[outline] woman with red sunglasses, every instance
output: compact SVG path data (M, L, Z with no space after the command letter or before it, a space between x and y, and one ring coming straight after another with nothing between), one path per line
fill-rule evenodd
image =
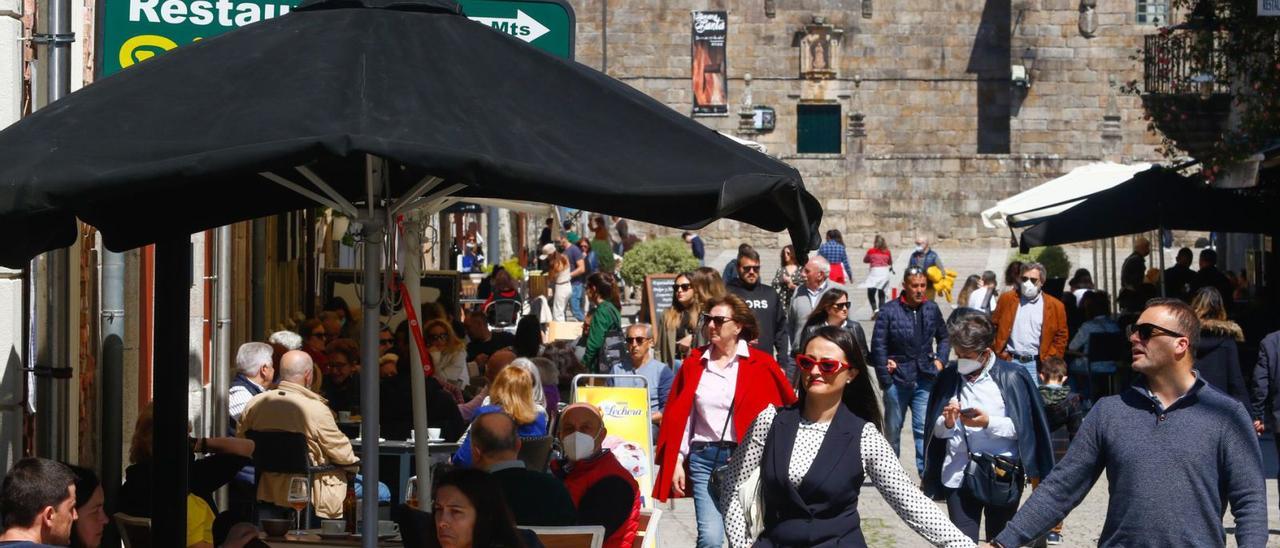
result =
M880 430L883 426L882 410L875 396L874 377L852 333L837 326L823 326L816 329L796 358L801 388L797 404L782 408L769 407L760 413L730 461L729 477L720 503L725 509L725 526L730 546L822 546L865 547L858 510L858 499L864 477L870 477L877 490L909 526L934 546L971 547L975 545L913 483Z
M709 488L712 471L724 465L756 416L767 407L793 403L796 397L781 368L771 355L747 344L758 337L758 328L752 311L740 297L727 293L710 298L702 308L701 322L710 344L694 348L676 373L660 427L654 460L661 466L653 494L657 500L689 496L694 499L699 548L719 548L723 545L724 521L715 494Z

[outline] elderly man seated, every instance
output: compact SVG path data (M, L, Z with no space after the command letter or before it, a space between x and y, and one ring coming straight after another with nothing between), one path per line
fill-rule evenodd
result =
M354 467L359 462L353 451L350 440L339 430L332 414L322 398L307 388L313 380L315 369L311 358L305 351L289 351L281 359L278 387L258 395L247 403L236 435L244 438L249 431L273 431L296 432L304 434L308 443L310 462L314 465L332 464L345 467ZM346 470L337 470L315 474L312 491L312 501L316 515L330 519L342 517L342 505L346 492ZM288 497L290 474L262 473L258 488L258 499L282 507L289 507Z
M576 403L565 408L560 418L558 435L564 449L565 460L552 463L552 472L563 480L577 508L579 525L600 525L606 529L605 548L619 548L632 546L638 528L640 504L638 484L629 471L623 467L610 451L602 449L602 443L607 434L601 411L592 404Z
M480 415L471 426L471 445L473 465L490 473L498 481L518 526L567 526L576 524L577 514L573 502L563 483L547 473L528 470L525 463L518 459L521 442L514 419L505 413L495 412Z
M644 323L637 323L627 327L625 340L627 345L628 353L619 363L614 364L611 371L612 375L637 375L646 378L643 384L638 379L630 378L613 379L610 383L616 387L647 387L649 399L650 416L653 440L657 438L657 429L661 422L663 410L666 406L674 376L672 369L653 357L651 350L654 342L652 326Z

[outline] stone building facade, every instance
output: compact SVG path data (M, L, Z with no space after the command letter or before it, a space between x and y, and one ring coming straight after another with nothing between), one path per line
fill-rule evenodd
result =
M983 227L978 213L1001 199L1092 161L1158 161L1158 139L1148 131L1139 99L1119 93L1120 84L1141 77L1141 63L1132 57L1154 25L1140 20L1134 0L1097 5L1095 0L992 0L968 4L944 0L914 0L896 3L874 0L570 0L577 14L577 59L635 87L681 112L692 112L691 53L692 11L721 10L728 12L727 61L729 115L696 117L704 125L765 144L771 154L796 167L826 210L821 229L840 228L849 246L867 245L878 232L899 249L919 231L951 244L989 244L1009 236ZM807 153L797 150L797 114L802 105L838 105L842 139L839 153ZM744 240L763 245L785 244L786 234L769 234L730 220L706 227L703 237L727 249ZM743 115L755 106L770 106L777 114L773 131L755 131ZM829 55L811 63L801 45L812 44L813 36L828 37Z

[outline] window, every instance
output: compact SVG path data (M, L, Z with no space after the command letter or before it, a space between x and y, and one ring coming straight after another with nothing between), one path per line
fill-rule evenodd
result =
M797 153L823 153L838 154L842 152L842 136L841 107L837 104L798 104L797 109Z
M1142 24L1162 25L1167 24L1168 0L1136 0L1136 12L1135 23Z

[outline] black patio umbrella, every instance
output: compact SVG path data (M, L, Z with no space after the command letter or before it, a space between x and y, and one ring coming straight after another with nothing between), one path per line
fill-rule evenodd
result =
M696 228L719 218L737 219L772 231L787 229L798 250L816 245L821 209L793 168L727 139L628 86L577 63L562 60L465 18L452 0L329 0L306 3L292 13L185 46L102 80L44 108L0 133L0 264L18 268L36 254L73 243L76 217L99 228L108 248L122 250L154 242L157 246L155 397L157 482L155 532L159 545L179 545L185 509L185 369L164 365L186 363L189 233L316 204L330 205L362 221L373 248L366 253L366 273L379 271L375 250L390 214L449 195L487 197L548 202L672 226ZM377 402L376 368L367 368L365 401ZM364 414L366 437L377 432L376 404ZM376 482L376 468L365 451L366 483ZM368 340L376 339L376 322L366 322ZM366 314L376 314L377 303L365 301ZM365 506L365 518L376 514L376 504Z
M1032 247L1080 242L1138 233L1159 229L1199 230L1272 234L1280 224L1280 220L1275 213L1274 201L1247 191L1213 188L1197 178L1184 176L1171 169L1157 166L1137 174L1129 181L1090 196L1082 202L1023 231L1020 237L1020 246L1024 251Z

